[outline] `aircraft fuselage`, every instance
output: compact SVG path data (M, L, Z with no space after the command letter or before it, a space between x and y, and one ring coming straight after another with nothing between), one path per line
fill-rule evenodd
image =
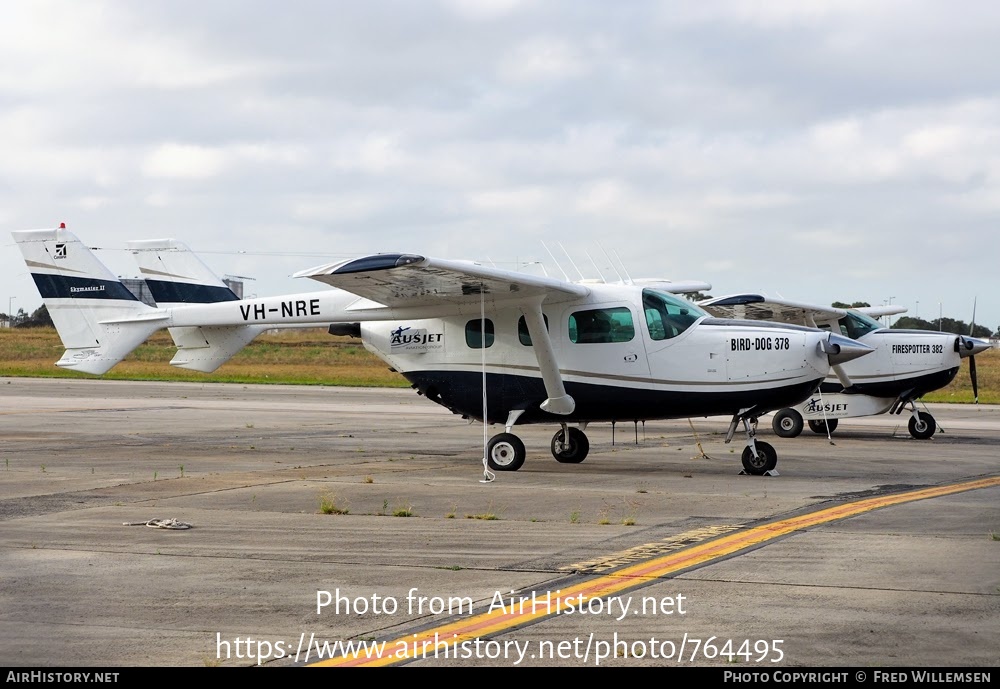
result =
M502 423L513 410L524 410L517 423L637 420L727 414L758 406L764 412L797 403L812 393L829 370L829 363L819 344L828 334L810 328L712 318L694 314L681 332L667 336L661 323L643 309L639 287L598 286L589 299L542 306L550 341L567 394L576 402L570 414L552 414L539 407L547 395L521 309L515 305L443 318L361 322L361 335L366 347L407 378L420 393L465 417L483 418L483 376L486 380L486 414L489 422ZM613 315L615 333L589 340L581 330L583 319L593 311ZM485 329L487 348L479 346Z

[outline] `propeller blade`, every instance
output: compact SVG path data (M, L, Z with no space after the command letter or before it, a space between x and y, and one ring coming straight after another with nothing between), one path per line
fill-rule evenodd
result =
M974 397L974 403L978 404L978 385L976 364L974 355L969 357L970 371L970 375Z

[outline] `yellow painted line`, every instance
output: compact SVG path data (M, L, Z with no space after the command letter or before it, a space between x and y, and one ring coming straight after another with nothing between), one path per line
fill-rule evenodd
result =
M644 585L679 571L735 554L796 531L855 516L874 510L904 503L983 488L1000 486L1000 476L864 499L773 522L698 544L686 549L629 566L622 569L557 590L536 595L536 604L508 606L463 618L384 643L384 652L370 656L363 652L319 661L310 666L386 666L426 657L434 657L436 644L447 643L454 652L460 643L488 635L510 630L543 618L554 616L581 605L592 598L602 598Z

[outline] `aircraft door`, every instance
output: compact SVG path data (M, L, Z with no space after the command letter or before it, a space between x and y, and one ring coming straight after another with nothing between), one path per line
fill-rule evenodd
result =
M642 293L644 317L643 330L651 377L655 379L675 380L682 371L685 377L694 376L700 382L724 382L727 377L727 361L724 338L707 336L693 325L706 314L691 303L675 295L648 289Z
M648 377L649 371L646 354L639 326L640 322L633 310L627 304L610 303L588 305L576 308L565 315L564 328L567 345L563 352L561 367L565 370L585 371L600 375L630 377Z

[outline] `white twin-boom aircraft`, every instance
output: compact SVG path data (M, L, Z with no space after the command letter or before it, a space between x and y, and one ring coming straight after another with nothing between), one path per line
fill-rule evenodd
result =
M731 415L727 443L742 423L748 440L741 459L747 474L777 473L775 448L755 437L758 416L804 402L836 366L870 353L872 348L842 335L811 327L715 317L674 293L711 288L706 283L629 280L616 284L589 284L523 274L473 263L401 253L378 254L321 266L297 273L335 288L316 292L240 300L179 242L164 240L130 243L158 306L142 304L65 226L12 233L66 349L57 366L102 375L158 329L169 328L178 349L171 365L210 373L267 328L333 324L330 331L358 335L368 349L405 377L420 394L464 417L505 426L488 441L484 458L493 470L517 471L525 462L526 448L513 430L516 424L545 423L559 425L550 446L557 461L576 464L586 458L590 445L584 431L589 423Z

